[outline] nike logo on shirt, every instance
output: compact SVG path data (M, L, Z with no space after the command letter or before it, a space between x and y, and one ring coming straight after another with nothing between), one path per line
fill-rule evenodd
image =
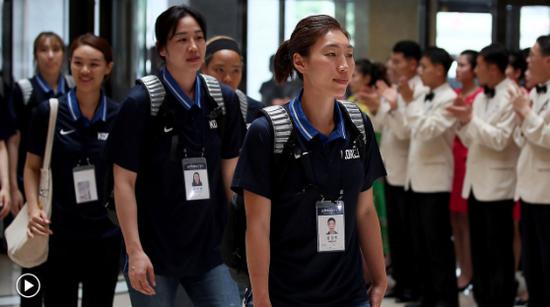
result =
M72 133L75 132L75 129L69 130L65 130L61 129L60 132L61 135L67 135Z
M173 127L167 128L169 127L164 127L164 132L167 133L173 130Z

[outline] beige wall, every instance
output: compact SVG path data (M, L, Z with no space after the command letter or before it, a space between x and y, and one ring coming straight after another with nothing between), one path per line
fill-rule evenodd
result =
M390 53L393 46L398 40L409 39L418 41L419 36L418 13L419 0L365 0L368 4L366 20L367 19L368 34L367 43L367 54L357 53L356 58L363 57L367 57L372 60L379 61L385 61ZM360 18L358 11L355 18Z

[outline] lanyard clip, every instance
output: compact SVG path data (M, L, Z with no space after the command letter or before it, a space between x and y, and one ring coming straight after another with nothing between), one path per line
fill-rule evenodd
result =
M339 201L343 200L344 192L344 190L342 189L340 189L339 196L337 200Z
M82 164L83 159L79 159L77 163L77 167L82 166L83 162ZM85 160L86 164L87 165L91 165L90 159L88 156Z

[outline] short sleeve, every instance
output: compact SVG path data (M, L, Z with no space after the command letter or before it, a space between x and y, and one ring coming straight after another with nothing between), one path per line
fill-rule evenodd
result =
M265 107L263 103L255 100L249 97L247 97L248 108L247 109L247 114L246 123L252 123L261 113L262 108Z
M228 88L224 86L223 89L223 95L226 108L226 117L224 121L222 144L222 151L221 155L222 159L231 159L239 156L239 151L241 147L244 136L246 132L246 127L240 111L240 106L238 98L236 94Z
M12 134L13 130L11 123L13 123L12 122L9 115L8 108L4 99L0 100L0 141L5 140Z
M28 143L27 152L37 155L41 157L44 155L46 141L48 129L49 118L50 108L49 101L44 101L37 106L32 112L31 119L28 132Z
M365 174L363 184L361 191L368 190L373 184L376 180L387 175L379 149L377 144L375 135L373 127L370 119L363 114L364 121L367 140L365 148L366 157L364 162Z
M273 155L273 136L269 122L265 117L261 117L252 122L247 132L234 175L232 186L233 191L242 195L244 189L270 199L272 198L272 159L268 158Z
M10 106L14 119L14 123L16 130L20 130L24 128L29 128L21 126L26 125L23 114L25 107L23 100L23 95L21 89L17 83L15 83L9 96Z
M143 154L146 135L146 129L151 119L148 99L145 93L140 93L144 91L140 86L135 86L123 102L110 134L106 150L106 155L109 162L116 164L124 168L137 173L139 169Z
M0 140L5 140L15 132L13 124L13 120L7 104L7 100L2 99L1 101L0 99Z

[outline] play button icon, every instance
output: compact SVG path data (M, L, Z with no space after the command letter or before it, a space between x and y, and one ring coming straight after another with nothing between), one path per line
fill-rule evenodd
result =
M27 292L34 287L34 284L31 283L26 280L24 280L24 290L22 291Z
M35 275L30 273L26 273L21 275L17 280L16 285L16 290L18 294L22 297L27 298L31 298L35 296L39 293L41 286L39 279Z

